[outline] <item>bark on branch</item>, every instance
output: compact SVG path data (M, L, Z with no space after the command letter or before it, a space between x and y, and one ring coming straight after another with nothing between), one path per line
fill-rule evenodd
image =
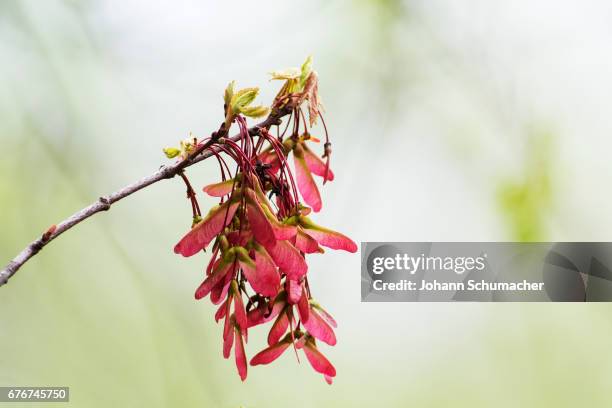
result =
M49 230L25 248L0 271L0 286L5 285L12 276L30 259L49 243L60 235L99 212L109 210L114 203L162 180L172 178L188 167L208 158L214 154L208 148L217 142L223 132L219 131L214 134L210 141L196 149L188 158L175 164L165 165L155 172L106 196L100 197L97 201L75 213L66 219L57 224L54 230ZM282 117L290 113L293 108L286 106L274 111L262 122L249 129L249 133L257 133L261 127L268 129L272 126L280 124ZM230 138L235 141L239 140L239 134Z

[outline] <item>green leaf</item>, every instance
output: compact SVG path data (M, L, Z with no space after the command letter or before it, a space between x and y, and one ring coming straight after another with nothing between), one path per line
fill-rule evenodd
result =
M169 148L164 148L163 151L166 156L166 157L170 159L178 156L181 152L181 150L173 147L167 147Z
M299 83L300 89L303 89L309 76L312 71L312 56L308 56L304 63L302 64L301 69L301 73Z
M234 93L234 89L235 81L231 81L226 88L224 94L224 102L226 106L230 106L230 103Z
M252 103L257 96L259 92L259 88L244 88L234 94L231 99L230 105L233 113L238 113L245 107Z
M261 105L257 106L251 107L245 107L241 108L240 113L244 114L244 115L252 118L256 118L264 116L269 113L269 108Z
M294 67L283 70L269 72L272 77L271 80L294 80L300 78L301 73L300 69Z

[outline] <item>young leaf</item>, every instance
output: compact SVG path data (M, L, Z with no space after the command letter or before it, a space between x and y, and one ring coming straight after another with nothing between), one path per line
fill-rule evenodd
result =
M240 113L248 117L254 118L258 118L267 115L270 110L268 109L270 108L260 105L259 106L249 107L244 107L240 109Z
M234 92L235 81L231 81L226 88L224 94L224 102L227 107L231 106L230 105L231 100L233 96Z
M259 92L259 88L244 88L234 94L231 99L230 103L232 112L234 113L238 113L245 107L252 103L254 99L255 99Z
M294 80L300 78L301 73L300 69L293 67L282 70L274 71L270 72L271 78L271 80Z
M302 64L301 68L301 72L299 84L300 89L301 91L304 87L306 83L307 79L310 74L312 70L312 56L308 56L304 63Z
M181 152L181 150L176 148L170 147L166 148L164 148L163 151L166 156L166 157L170 159L178 156Z

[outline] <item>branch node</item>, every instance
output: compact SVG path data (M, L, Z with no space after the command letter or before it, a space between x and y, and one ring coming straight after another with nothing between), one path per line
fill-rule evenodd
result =
M44 242L40 239L38 240L37 240L31 244L31 249L33 253L33 254L37 254L44 246Z
M111 205L110 198L106 197L107 196L103 196L99 198L99 202L100 202L102 206L101 210L104 211L108 211L111 207Z
M176 174L177 173L175 168L167 166L163 166L163 167L161 170L161 172L163 179L169 179L173 178Z

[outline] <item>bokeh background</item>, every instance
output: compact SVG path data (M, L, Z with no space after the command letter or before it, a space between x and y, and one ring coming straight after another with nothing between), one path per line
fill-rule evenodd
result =
M0 7L0 260L3 264L48 227L95 199L152 172L165 161L160 148L175 145L190 132L202 137L217 127L222 117L222 90L232 78L241 86L262 86L261 102L270 103L279 84L268 82L267 71L298 65L312 53L334 147L333 165L338 178L324 188L324 209L315 220L350 235L356 241L574 241L611 239L612 119L609 100L612 87L612 5L605 1L522 0L418 1L236 1L1 0ZM310 278L316 296L339 320L337 347L321 347L339 370L333 387L288 352L274 365L250 369L248 381L241 383L233 363L221 357L221 328L213 322L214 307L207 301L195 302L192 295L201 278L207 255L184 259L173 254L172 247L190 224L190 208L179 179L156 184L63 235L30 261L0 292L0 385L70 385L73 407L423 407L610 406L612 305L602 304L360 304L360 255L332 251L312 259ZM213 163L204 163L187 171L198 187L219 177ZM252 331L247 350L250 357L264 346L265 327Z

